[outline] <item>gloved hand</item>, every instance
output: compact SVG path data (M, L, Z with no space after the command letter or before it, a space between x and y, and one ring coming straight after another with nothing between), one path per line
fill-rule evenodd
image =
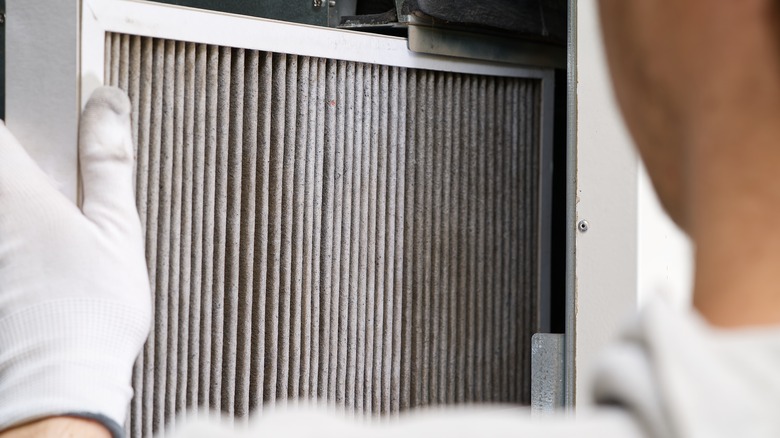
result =
M79 136L80 171L83 185L83 199L80 209L58 192L4 125L0 122L0 429L50 416L73 415L96 419L115 431L124 422L132 390L130 385L132 366L149 331L151 314L151 298L140 223L134 200L132 147L129 100L121 90L106 87L96 90L82 114Z

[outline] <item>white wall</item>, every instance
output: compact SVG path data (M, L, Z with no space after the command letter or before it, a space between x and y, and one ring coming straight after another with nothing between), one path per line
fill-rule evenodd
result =
M692 283L692 263L693 249L687 236L676 226L662 209L645 170L641 169L638 183L638 218L639 222L638 243L638 302L640 306L654 295L662 295L677 308L683 309L690 304Z

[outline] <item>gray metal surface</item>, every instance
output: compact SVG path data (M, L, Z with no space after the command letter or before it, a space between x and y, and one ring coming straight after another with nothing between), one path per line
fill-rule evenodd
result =
M547 68L566 68L566 48L552 44L520 40L513 38L488 34L481 34L449 28L432 26L413 18L408 25L408 45L410 50L414 52L516 64Z
M532 337L531 352L531 408L533 414L546 414L551 413L563 407L565 403L565 336L561 334L537 333Z
M577 379L576 356L576 325L577 303L576 254L577 211L576 213L577 194L577 69L577 0L569 0L568 17L567 66L567 129L566 184L566 275L565 320L565 404L567 409L573 410L576 398L576 383Z
M516 37L564 45L566 38L566 0L404 0L405 6L414 17L426 17L438 23L438 25L467 27L485 31L509 33Z
M361 413L391 413L427 404L499 401L528 404L530 393L530 335L538 330L540 169L542 86L540 79L504 78L424 71L109 34L106 46L106 79L130 93L137 150L137 201L146 236L147 260L155 298L155 326L134 371L135 397L131 405L130 437L149 436L187 407L200 406L222 410L243 422L250 410L262 409L297 398L319 397Z
M229 1L213 0L152 0L157 2L232 13L306 24L335 27L338 23L339 12L345 15L354 15L355 0L339 0L336 7L331 7L328 0L286 0L282 1L268 0L233 0ZM217 28L211 31L219 31Z

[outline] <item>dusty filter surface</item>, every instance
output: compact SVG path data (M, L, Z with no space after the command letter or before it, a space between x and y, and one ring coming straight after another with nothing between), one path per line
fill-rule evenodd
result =
M393 414L410 407L433 404L495 401L527 404L530 390L530 342L537 325L541 81L535 79L507 78L425 71L212 46L116 34L107 35L106 81L128 91L133 104L138 209L146 234L146 253L154 297L155 324L132 377L135 391L128 428L132 437L149 436L189 407L200 406L223 411L242 423L250 411L271 408L297 398L318 397L359 413Z

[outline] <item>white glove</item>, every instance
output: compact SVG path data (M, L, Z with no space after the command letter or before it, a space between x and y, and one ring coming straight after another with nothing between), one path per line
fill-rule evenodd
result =
M95 91L82 114L79 137L80 170L83 184L83 201L80 209L58 192L4 125L0 122L0 430L45 417L61 415L76 415L99 420L116 434L124 422L132 390L130 385L132 366L149 331L151 315L151 297L144 255L142 232L134 200L133 177L133 153L130 129L130 103L125 94L117 88L102 88Z

